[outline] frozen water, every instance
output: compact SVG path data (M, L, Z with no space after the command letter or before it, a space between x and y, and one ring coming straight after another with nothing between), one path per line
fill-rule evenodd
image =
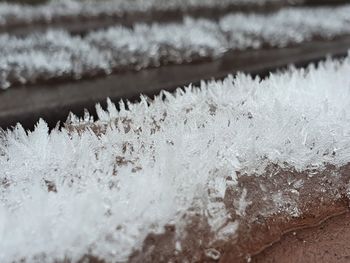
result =
M184 63L196 60L207 59L214 59L221 56L228 50L240 50L260 47L264 44L276 47L281 47L291 44L299 43L317 37L328 39L349 34L350 28L350 6L344 6L337 8L322 8L312 9L302 8L286 9L270 15L261 15L233 14L223 17L217 22L202 19L196 20L188 18L181 23L147 25L143 24L137 24L131 29L120 26L89 33L86 37L72 36L63 31L51 31L29 35L23 38L6 35L0 35L0 84L1 88L7 88L13 84L33 82L55 78L79 78L128 69L138 70L143 68L154 67L170 63Z
M176 238L181 239L186 223L186 215L201 215L206 218L217 239L232 237L244 218L248 218L254 195L250 189L245 190L237 184L237 175L245 173L259 179L269 163L302 171L309 168L321 170L328 164L339 167L349 162L350 152L350 73L350 57L342 61L329 61L300 70L291 69L284 73L273 74L263 80L257 79L241 74L234 78L230 76L223 81L202 83L200 88L192 87L177 90L174 95L164 92L152 101L144 97L136 104L128 103L128 109L120 102L120 111L108 100L108 112L98 107L99 120L94 123L88 115L80 120L72 115L66 129L49 131L44 121L40 121L33 132L27 132L19 125L12 131L3 132L0 138L0 261L5 263L26 259L30 262L53 262L67 258L75 262L87 253L112 262L125 261L134 250L140 248L148 233L162 233L166 224L176 225ZM299 216L299 210L295 201L304 184L297 178L289 184L291 194L282 193L272 196L272 207L258 206L263 211L260 215L282 212L295 216ZM223 204L228 190L237 194L237 203ZM228 207L241 217L235 219L227 212ZM273 184L274 174L266 176ZM321 186L314 185L315 191ZM181 241L176 247L181 248Z
M344 34L349 33L349 20L350 6L342 6L337 8L286 8L268 16L252 14L239 14L229 15L220 20L220 25L221 29L230 35L230 47L245 49L249 47L258 48L263 44L268 44L272 46L283 47L291 43L300 43L311 39L316 36L327 39ZM321 18L327 17L326 20Z
M69 18L75 18L79 16L91 18L101 16L122 16L129 12L149 12L153 10L178 10L185 12L193 8L208 7L216 7L225 8L230 5L245 5L253 4L261 6L270 3L279 3L286 4L291 2L287 0L223 0L219 1L215 0L172 0L168 1L160 0L134 0L130 1L120 0L52 0L47 3L39 6L34 6L14 4L9 1L6 3L0 3L0 25L9 26L24 23L45 22L49 23L53 20Z

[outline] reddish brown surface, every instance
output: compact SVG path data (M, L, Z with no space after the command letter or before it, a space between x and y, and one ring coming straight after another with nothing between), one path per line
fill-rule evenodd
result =
M350 213L348 212L339 216L331 218L319 226L292 232L286 235L278 242L255 257L251 262L258 263L292 263L323 262L331 263L329 262L345 263L350 262Z
M345 196L346 190L346 186L349 182L349 165L340 169L339 177L331 175L333 170L332 166L326 169L326 170L311 177L307 176L313 173L312 171L306 171L302 173L298 173L294 171L280 171L278 167L271 166L266 172L267 175L272 175L272 177L266 176L259 177L251 176L241 176L239 186L247 189L251 194L252 205L247 208L245 217L241 219L241 224L238 230L238 242L235 244L227 244L220 262L242 262L249 261L251 255L255 255L280 238L285 233L297 229L313 226L332 216L338 215L348 210L348 202ZM268 211L271 204L272 195L280 192L287 201L284 205L283 212L277 212L268 217L262 216L264 210ZM303 184L296 195L293 191L294 187L290 187L299 180L303 180ZM297 216L291 216L292 210L288 210L297 204L301 215ZM260 191L263 183L268 191ZM225 198L231 199L230 194L226 193Z
M290 232L282 237L280 241L277 242L249 260L249 257L240 261L229 257L218 261L230 263L235 262L268 263L309 263L313 262L322 263L346 263L350 262L350 246L349 242L350 236L350 213L346 207L339 208L340 215L336 215L323 221L319 225ZM167 247L162 247L169 241L163 238L152 242L165 250L158 252L167 254ZM91 263L101 263L105 262L93 257L85 257L81 262L84 260ZM161 257L153 257L154 262L162 262ZM214 262L216 261L204 260L202 261L189 261L192 262ZM318 220L314 219L308 223L314 223ZM173 236L168 233L166 237L170 238ZM138 260L141 262L144 258L140 257Z
M349 178L350 165L346 165L338 170L331 166L321 172L308 170L301 173L290 169L281 169L277 166L271 165L266 170L265 175L257 176L238 175L238 185L234 188L227 188L223 201L230 216L229 221L240 222L237 232L226 241L214 239L216 234L212 232L208 224L208 218L200 211L195 210L183 219L187 226L185 231L181 233L180 241L182 249L179 251L175 249L175 243L174 228L167 228L164 234L159 235L151 234L145 239L142 249L134 253L130 258L129 262L245 262L249 262L252 256L258 254L271 244L279 240L283 234L298 229L316 225L328 218L348 211L348 201L346 194ZM247 191L246 200L250 203L247 207L243 216L237 213L237 201L242 195L243 188ZM283 202L277 207L273 197L277 194L281 194ZM308 261L285 261L288 262L318 262L311 259ZM208 255L208 251L214 251L217 256ZM339 243L339 247L346 246L344 240ZM293 216L295 206L300 211ZM297 186L300 180L304 181L301 186ZM301 250L299 259L303 257ZM315 250L317 247L317 241L315 241ZM281 262L277 258L274 262ZM266 262L262 258L259 262ZM278 255L283 255L283 250ZM275 257L273 251L271 257Z

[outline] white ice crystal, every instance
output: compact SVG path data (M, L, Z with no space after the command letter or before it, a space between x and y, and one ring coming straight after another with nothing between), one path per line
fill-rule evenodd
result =
M321 169L326 163L340 166L349 162L350 158L350 56L342 61L329 61L300 70L292 69L284 73L274 74L263 80L240 74L235 78L230 76L223 81L203 83L200 88L189 87L177 90L175 94L164 92L151 102L143 96L140 103L128 104L128 109L120 102L120 111L108 100L108 111L97 108L100 119L94 124L87 115L85 120L71 122L69 129L49 131L44 121L40 121L34 131L26 133L19 124L14 130L0 133L0 263L19 261L24 258L29 262L52 262L69 258L74 262L86 254L95 255L110 262L125 261L133 250L140 248L145 237L149 232L162 233L164 225L172 221L180 232L184 223L183 215L192 207L208 215L212 229L219 239L234 235L238 222L227 221L227 214L222 202L226 177L242 171L251 173L272 162L283 166L287 164L300 171L310 166ZM243 191L236 213L244 216L248 201ZM285 209L286 200L281 195L274 197L277 211ZM104 132L96 134L92 126L106 128ZM240 191L235 184L228 184L233 191Z
M231 5L249 5L253 4L262 6L268 3L278 3L285 4L291 2L287 0L219 0L170 0L166 1L162 0L135 0L131 1L119 0L52 0L47 3L37 6L15 4L10 1L6 3L0 3L0 25L5 26L9 26L24 23L42 22L43 21L49 23L53 20L69 18L76 18L77 16L88 17L117 16L122 17L129 12L145 12L155 11L178 10L182 12L186 12L194 8L200 8L204 7L209 8L214 7L223 9Z
M328 39L350 33L350 5L337 8L326 8L306 9L299 8L285 9L271 15L243 14L233 14L225 16L217 22L201 19L196 20L188 18L181 23L147 25L143 24L136 24L132 29L119 26L108 29L90 33L83 37L70 35L63 31L51 31L29 35L21 38L7 35L0 35L0 88L7 88L15 83L24 83L55 78L78 78L128 69L139 69L173 63L184 63L205 58L215 59L229 50L260 48L263 44L279 47L302 42L317 37Z
M246 215L246 211L247 207L251 204L251 202L247 200L247 189L244 188L242 192L241 196L239 200L237 200L237 206L236 204L237 209L236 214L240 216L244 216Z

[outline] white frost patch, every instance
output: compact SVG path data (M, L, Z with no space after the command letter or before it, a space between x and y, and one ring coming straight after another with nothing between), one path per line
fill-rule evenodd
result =
M298 207L298 205L295 199L298 195L298 191L294 190L293 192L292 190L288 192L290 193L285 193L279 192L275 194L272 195L272 199L274 203L276 209L268 212L273 213L286 213L292 216L292 217L296 217L300 216L300 211ZM293 198L287 195L294 195L294 197Z
M236 214L240 216L244 216L246 215L246 211L247 207L251 204L251 201L247 200L247 190L244 188L242 192L241 196L239 200L235 202L235 206L237 207L236 212Z
M221 228L227 223L227 219L229 218L229 215L223 202L216 202L212 201L207 204L207 210L208 222L213 231L217 231Z
M214 7L223 9L231 5L249 5L254 4L260 6L270 3L277 3L286 4L291 1L285 0L201 0L170 0L166 1L162 0L130 0L128 1L122 0L52 0L47 3L37 6L14 4L9 1L6 3L0 3L0 25L4 26L9 25L22 23L27 23L44 22L49 23L55 20L70 18L75 18L78 16L91 18L105 16L113 16L122 17L126 14L132 12L140 12L145 13L155 11L178 10L182 12L186 12L194 8L200 8L204 7L209 8Z
M107 112L97 108L100 119L94 125L107 125L107 132L97 135L88 129L79 131L53 130L50 134L44 122L40 121L34 132L27 133L20 127L0 134L0 262L11 262L25 258L30 262L44 254L42 261L51 262L68 258L75 262L85 254L95 255L110 262L125 261L133 250L141 248L144 239L150 232L161 233L170 221L179 230L185 224L184 217L190 211L197 211L204 216L210 211L214 228L220 236L235 232L236 223L227 225L230 220L222 201L224 183L221 178L231 181L228 177L237 172L251 174L272 162L283 167L287 163L299 171L310 166L321 169L326 162L340 167L350 161L350 57L342 61L329 61L304 69L291 69L285 73L274 74L263 80L257 79L241 74L235 78L229 77L223 81L203 83L200 88L189 87L177 90L174 94L164 92L152 102L143 97L140 103L128 105L129 111L121 101L119 112L110 101ZM293 216L298 214L290 200L282 194L273 197L277 207ZM243 216L247 202L243 194L239 210ZM236 184L226 184L234 191L243 192ZM85 124L83 120L71 124L77 126ZM89 126L90 117L85 117Z
M217 250L213 248L208 248L210 249L206 249L205 252L206 257L207 257L213 260L218 261L220 259L221 255L220 251Z
M299 179L299 180L294 183L293 182L293 187L297 189L299 189L303 186L304 182L303 179Z
M214 198L219 198L223 199L225 195L225 193L227 186L226 179L223 177L216 177L214 178L209 183L209 188L213 193L210 195Z
M233 237L236 233L238 229L239 225L238 221L233 221L235 222L230 222L219 230L217 234L217 239L220 240L227 240Z
M33 34L23 38L6 35L0 35L0 88L7 88L14 83L24 83L55 78L78 78L99 74L108 74L122 70L129 69L138 70L149 67L156 67L170 63L176 64L185 63L206 58L214 59L219 57L229 50L242 50L252 48L259 48L264 44L276 47L281 47L310 40L314 37L328 39L350 33L350 5L336 8L301 8L285 9L271 15L245 14L234 14L223 17L218 22L201 19L196 20L188 18L181 23L147 25L143 24L134 25L133 29L119 26L91 33L84 37L72 36L63 31L49 31L45 33Z

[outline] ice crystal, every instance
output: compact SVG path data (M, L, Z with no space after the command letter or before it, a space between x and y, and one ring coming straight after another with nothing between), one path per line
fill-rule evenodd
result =
M238 215L241 216L245 216L246 212L246 208L252 203L246 200L247 196L247 190L244 188L242 192L241 196L238 202L237 203L236 207L238 207L237 212Z
M316 37L327 39L348 34L350 30L350 6L343 6L338 8L298 9L286 9L270 15L258 15L234 14L225 16L217 22L200 19L196 20L188 18L181 23L144 25L139 23L131 29L120 26L89 33L86 37L72 36L63 31L52 31L34 34L22 38L6 35L0 35L0 86L5 89L16 83L24 83L55 78L79 78L129 69L137 70L149 67L154 67L170 63L184 63L196 60L209 59L214 59L221 56L228 50L259 48L264 44L276 47L280 47L309 40ZM327 17L326 23L323 18Z
M179 10L182 12L186 12L194 8L205 8L219 7L223 9L231 5L250 5L254 4L260 6L270 3L278 3L285 4L291 1L283 0L223 0L219 1L213 0L172 0L168 1L158 0L134 0L132 1L118 0L52 0L45 4L37 6L22 5L10 3L0 3L0 25L6 26L16 25L26 23L45 22L49 23L55 20L80 17L78 16L92 18L106 16L115 16L122 17L126 14L132 12L144 12L174 10Z
M142 242L149 233L162 233L166 224L176 225L178 241L176 247L181 248L181 239L186 223L186 215L200 214L206 217L210 227L218 240L232 238L240 222L232 219L227 211L227 205L222 203L228 189L237 193L237 206L232 201L229 205L242 218L248 216L247 208L253 205L249 190L240 188L236 182L237 173L258 174L270 163L302 171L309 167L320 169L327 163L340 167L350 161L350 74L350 56L342 61L329 61L303 69L291 69L284 73L274 74L263 80L240 74L235 78L229 77L223 81L202 83L200 88L190 87L177 90L175 94L164 92L151 102L143 96L140 103L128 104L128 111L122 101L119 112L109 100L107 112L98 107L99 120L94 123L88 115L80 120L72 115L66 129L49 131L44 121L40 121L33 132L27 132L19 125L12 131L3 132L0 137L0 262L19 261L24 258L29 262L41 261L53 262L67 258L75 262L88 253L110 262L126 261L131 253L142 246ZM292 196L278 190L273 197L272 208L262 207L264 214L284 212L297 217L299 212L294 196L299 196L292 188ZM302 188L303 184L296 180L289 185Z

